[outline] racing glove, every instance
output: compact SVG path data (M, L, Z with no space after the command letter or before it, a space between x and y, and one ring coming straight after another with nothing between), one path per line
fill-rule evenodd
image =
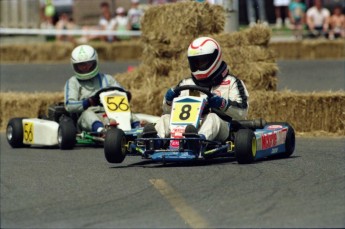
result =
M224 98L217 95L216 95L212 96L212 97L208 99L208 103L210 108L214 108L224 110L227 106L228 102L229 101Z
M98 96L92 96L88 98L83 100L83 106L84 110L85 110L91 106L96 106L100 104L100 100Z
M167 91L165 96L166 102L168 105L172 105L171 104L174 98L179 96L180 94L175 92L173 88L169 88L171 89L167 89L169 90Z
M96 106L100 104L100 100L99 96L94 96L96 95L89 97L88 99L90 103L91 106Z

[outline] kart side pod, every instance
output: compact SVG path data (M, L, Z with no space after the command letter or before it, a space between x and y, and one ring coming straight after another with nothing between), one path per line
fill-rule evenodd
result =
M8 122L6 133L9 144L14 148L21 147L25 145L38 145L53 146L58 144L58 131L59 125L57 122L35 118L13 118Z

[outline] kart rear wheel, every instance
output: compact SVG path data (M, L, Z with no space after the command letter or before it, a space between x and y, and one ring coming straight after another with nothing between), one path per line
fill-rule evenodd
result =
M106 160L110 163L122 163L125 158L127 152L126 145L126 137L123 131L123 130L116 128L112 128L107 131L104 144L104 152Z
M6 135L8 143L14 148L20 148L25 146L25 144L23 142L23 125L22 120L25 118L12 118L9 122L6 129Z
M240 129L236 134L234 143L235 147L235 152L236 160L237 160L239 164L247 164L251 163L255 160L256 150L256 139L255 135L253 131L249 129Z
M267 125L281 125L288 126L288 129L285 142L285 152L280 153L275 155L275 157L280 158L285 158L289 157L293 154L295 147L295 135L294 128L289 124L285 122L269 122L271 123L267 123Z
M63 117L65 118L62 118L59 124L58 133L58 144L60 149L63 150L73 149L76 143L76 135L77 131L73 121L72 119L68 117Z

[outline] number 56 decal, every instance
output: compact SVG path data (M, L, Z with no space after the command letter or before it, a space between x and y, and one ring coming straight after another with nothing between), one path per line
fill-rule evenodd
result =
M130 112L130 108L129 103L126 97L124 96L107 96L105 99L106 105L105 103L105 108L106 108L108 112Z
M33 124L32 122L24 122L23 125L24 128L23 129L24 132L23 137L23 142L26 143L30 144L33 143L34 139Z

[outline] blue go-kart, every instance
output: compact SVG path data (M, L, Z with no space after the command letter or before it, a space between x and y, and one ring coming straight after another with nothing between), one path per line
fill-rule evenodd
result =
M124 160L127 153L142 155L143 158L162 163L191 161L223 157L233 157L241 164L248 164L264 158L271 157L285 158L290 156L294 152L295 146L295 135L293 127L285 122L278 122L266 123L263 119L249 120L234 120L219 109L209 109L206 103L206 97L184 96L180 96L173 100L170 124L171 138L158 138L153 125L145 131L132 142L123 142L121 147L117 148L122 150L117 152L114 151L110 152L112 160L108 160L109 153L107 159L109 163L120 163ZM214 112L221 118L229 123L230 131L228 139L224 142L207 140L201 138L195 133L185 133L186 127L191 124L196 128L200 126L202 114L206 112ZM214 95L206 89L198 86L191 85L187 85L173 89L178 93L184 90L198 91L204 94L209 98Z

